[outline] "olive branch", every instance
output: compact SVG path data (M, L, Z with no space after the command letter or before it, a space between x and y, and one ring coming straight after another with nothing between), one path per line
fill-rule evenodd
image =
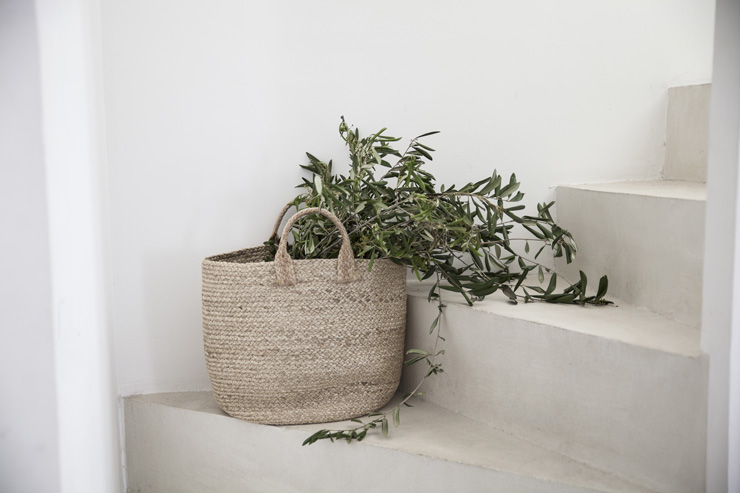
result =
M422 395L421 388L426 378L444 371L435 358L445 352L437 347L442 340L439 323L444 311L441 295L442 290L459 293L469 305L499 291L512 303L541 301L550 303L605 305L608 282L606 275L600 278L595 294L587 294L588 279L582 271L575 283L564 278L537 259L548 247L554 257L564 257L569 264L576 256L577 244L570 233L555 223L550 212L555 202L537 204L537 214L523 215L525 206L520 203L524 196L514 173L507 182L494 170L491 176L458 188L454 185L437 187L435 176L424 168L435 150L420 141L439 132L428 132L412 139L403 153L393 146L401 139L385 135L386 128L362 138L358 129L352 129L342 117L338 130L349 151L350 162L348 175L334 173L332 160L326 163L307 152L308 164L300 166L312 174L297 186L304 190L290 203L298 209L316 207L328 209L341 220L350 237L355 258L369 259L370 270L375 259L385 258L408 267L419 280L436 279L428 294L428 301L437 301L439 311L430 328L430 334L436 333L433 352L409 348L405 366L426 362L429 368L421 381L391 411L369 413L363 419L352 419L358 426L344 430L320 430L305 440L305 445L324 439L362 440L370 430L380 427L382 434L387 435L390 415L396 427L400 422L400 410L412 397ZM333 225L323 216L313 215L292 226L290 252L293 259L334 258L338 256L341 239ZM278 247L272 239L265 243L273 255ZM538 284L524 283L535 270ZM538 245L537 252L530 256L531 245ZM559 277L567 286L558 291Z

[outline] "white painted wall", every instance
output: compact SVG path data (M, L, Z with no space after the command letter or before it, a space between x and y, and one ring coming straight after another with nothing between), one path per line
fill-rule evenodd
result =
M99 13L97 0L36 0L41 81L42 132L46 172L51 266L51 297L55 350L60 479L60 490L64 493L93 493L122 491L118 437L117 392L107 304L108 279L106 269L106 218L104 149L99 51ZM30 361L37 359L31 354L25 354Z
M740 173L740 62L737 49L740 44L740 3L735 0L718 0L717 5L714 58L714 70L711 96L707 188L706 230L702 334L702 349L709 354L709 383L707 453L707 492L740 492L740 194Z
M554 184L659 177L664 159L665 117L668 87L710 81L714 3L707 0L675 0L595 2L585 0L501 2L390 1L363 2L329 1L126 1L102 0L105 86L110 174L113 306L120 393L125 394L209 388L203 360L200 314L200 260L207 255L262 243L281 205L294 195L305 150L342 163L343 152L336 129L341 114L367 132L388 125L392 134L410 137L432 129L444 131L428 142L440 151L432 169L446 184L482 178L497 167L504 175L516 171L531 202L554 199Z
M45 179L42 146L38 48L34 4L23 0L0 0L0 338L0 492L59 492L59 463L51 299L51 287Z

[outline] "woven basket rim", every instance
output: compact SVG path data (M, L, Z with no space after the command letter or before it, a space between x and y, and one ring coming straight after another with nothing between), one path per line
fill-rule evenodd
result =
M235 257L244 255L246 253L254 251L262 250L266 251L268 247L262 246L257 246L255 247L250 247L218 254L208 256L203 259L203 262L226 263L237 263L235 262L230 262L229 259ZM270 261L263 261L261 262L250 262L253 263L267 263Z
M228 263L241 264L245 262L235 262L231 259L242 256L246 253L267 248L263 246L258 246L212 255L204 258L202 263ZM293 259L294 262L324 262L328 261L337 262L337 256L330 258ZM403 263L398 263L387 257L375 258L374 262L390 262L399 266L405 267ZM274 263L274 260L247 262L249 264L269 264ZM369 263L370 259L353 257L354 262Z

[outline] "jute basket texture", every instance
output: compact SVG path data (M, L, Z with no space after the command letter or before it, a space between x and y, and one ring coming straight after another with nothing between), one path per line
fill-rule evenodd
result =
M271 424L300 424L345 420L379 409L389 401L398 387L403 363L406 307L406 269L386 259L376 260L368 272L369 260L354 259L348 234L338 218L326 210L306 208L293 215L283 228L275 261L267 261L268 249L262 246L209 257L202 262L202 304L205 358L215 397L220 407L230 415L253 422ZM329 218L341 233L342 243L338 259L292 260L287 252L287 240L294 222L307 215L319 213ZM289 206L285 207L278 218L271 237L276 236L281 221Z

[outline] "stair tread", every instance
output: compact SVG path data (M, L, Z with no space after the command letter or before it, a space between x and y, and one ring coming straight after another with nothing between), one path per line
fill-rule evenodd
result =
M566 188L584 190L588 191L649 196L659 198L666 198L699 201L706 201L706 184L698 182L671 180L649 180L645 181L630 181L602 183L560 185L559 188Z
M413 408L403 408L401 415L402 425L396 429L392 427L388 439L374 433L361 442L351 446L370 446L498 471L509 474L536 478L547 483L561 484L590 491L616 492L627 491L650 491L610 474L598 470L525 440L499 430L491 426L449 411L430 403L418 402ZM230 417L219 409L211 392L180 392L134 396L127 399L197 412L219 415L238 424L248 424ZM302 440L319 429L326 428L338 429L354 424L348 421L335 424L318 424L271 427L249 423L247 427L242 428L245 442L249 440L248 433L252 426L281 430L295 435L295 448L300 451ZM320 442L310 447L345 447L346 445Z
M617 341L654 350L690 357L699 357L702 353L700 346L700 333L697 329L673 320L645 308L620 302L607 306L560 305L540 302L511 304L500 296L493 295L473 305L470 309L490 313L496 316L517 319ZM409 283L408 294L412 296L427 297L430 286L423 283ZM445 303L467 305L461 296L446 292L443 296Z
M639 305L690 326L698 331L701 324L701 293L704 252L704 232L706 201L706 186L700 183L681 181L647 181L579 185L559 187L557 197L557 223L572 233L579 244L579 253L574 262L567 265L562 258L554 260L556 269L565 275L577 279L579 269L591 277L604 274L610 277L610 295L632 304Z

